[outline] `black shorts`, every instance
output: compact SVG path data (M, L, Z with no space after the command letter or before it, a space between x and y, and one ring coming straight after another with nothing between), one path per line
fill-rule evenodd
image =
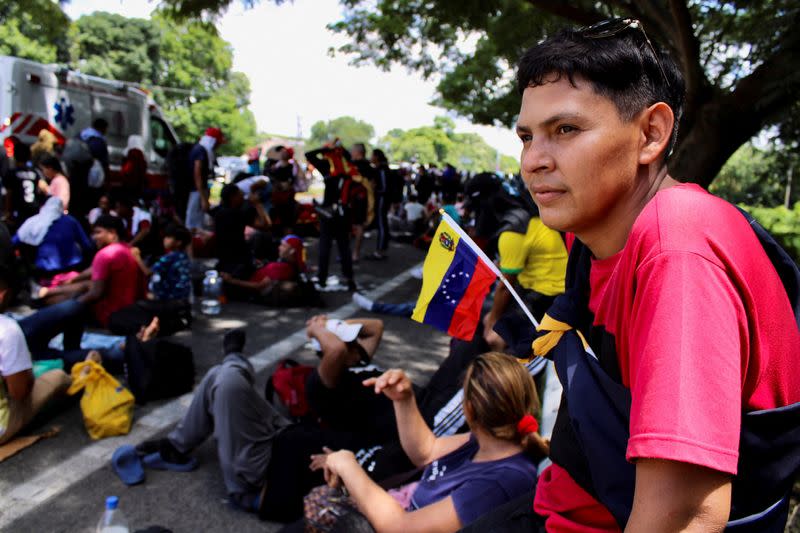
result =
M350 208L352 224L357 225L361 225L365 224L367 217L368 207L368 203L366 199L356 199L351 202Z

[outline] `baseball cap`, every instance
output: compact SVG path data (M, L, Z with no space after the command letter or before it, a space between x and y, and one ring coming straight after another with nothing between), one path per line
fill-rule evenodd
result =
M353 341L357 338L363 324L350 324L342 320L336 319L328 319L326 323L326 328L333 333L341 340L346 343ZM321 351L321 347L317 339L313 338L310 341L311 348L316 351Z
M227 142L227 140L224 135L221 129L217 127L210 127L206 129L205 134L207 136L215 138L218 144L223 144Z

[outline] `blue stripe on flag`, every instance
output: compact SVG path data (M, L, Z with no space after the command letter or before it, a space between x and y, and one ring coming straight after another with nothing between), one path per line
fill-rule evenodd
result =
M428 305L423 323L432 325L443 331L448 331L455 311L469 285L476 268L477 256L463 239L459 239L452 261L439 287Z

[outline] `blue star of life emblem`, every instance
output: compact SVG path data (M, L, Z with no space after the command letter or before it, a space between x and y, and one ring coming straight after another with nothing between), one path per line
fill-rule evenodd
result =
M75 122L74 113L74 107L62 97L58 103L54 104L54 108L56 112L55 118L55 122L59 124L64 131L66 129Z

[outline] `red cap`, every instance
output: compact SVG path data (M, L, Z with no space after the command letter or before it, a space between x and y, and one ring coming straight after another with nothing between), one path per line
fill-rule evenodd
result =
M227 140L222 132L220 128L214 127L210 127L206 129L205 134L207 136L215 138L218 144L223 144L227 142Z
M289 155L290 159L293 159L294 157L294 149L291 147L287 147L286 149Z

